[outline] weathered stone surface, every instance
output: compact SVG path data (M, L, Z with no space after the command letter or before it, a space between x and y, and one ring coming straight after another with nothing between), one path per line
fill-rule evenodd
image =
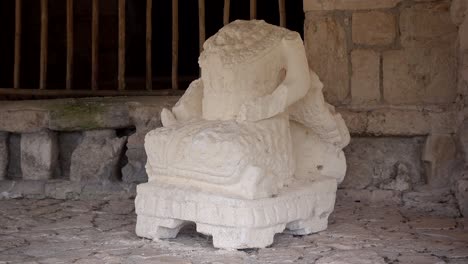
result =
M455 141L452 135L440 134L431 134L427 139L423 151L422 160L427 162L425 174L429 185L437 188L444 187L449 187L452 183L450 182L452 175L453 169L457 161L457 153Z
M401 44L405 47L411 47L434 46L441 45L449 47L452 46L456 39L457 33L457 29L451 19L449 10L450 6L450 1L436 1L438 2L422 3L409 6L403 8L400 15Z
M397 164L395 169L393 170L396 170L396 174L395 178L389 179L386 180L381 183L379 187L379 189L401 191L399 192L410 190L412 187L412 180L410 177L408 169L404 164Z
M144 147L144 140L145 136L148 132L161 126L160 115L156 115L153 113L160 113L163 107L170 107L174 105L174 101L169 101L165 104L159 104L151 106L136 104L130 105L130 115L132 122L136 128L136 132L128 137L128 141L126 145L127 148L126 155L128 162L122 169L122 181L130 183L140 183L147 182L148 178L145 168L147 157Z
M386 263L383 258L376 253L372 251L366 250L348 250L350 251L335 252L318 260L315 264L327 264L331 263L342 264L384 264Z
M24 197L32 198L36 198L40 199L45 197L45 190L44 192L45 181L35 180L30 180L10 181L0 181L0 199L7 199L26 198Z
M352 69L351 90L352 104L374 104L380 101L380 56L378 53L371 50L355 50L351 53Z
M309 11L332 10L352 10L373 9L377 9L390 8L394 7L403 0L304 0L304 11Z
M308 12L306 15L304 36L307 55L310 67L319 75L324 85L323 93L327 101L333 104L337 104L342 103L349 96L349 82L348 59L346 38L346 34L340 18L333 15L323 15L312 12Z
M368 45L388 45L393 43L395 39L396 35L396 23L395 16L391 13L376 11L372 11L370 12L357 12L353 13L352 20L352 38L354 43Z
M468 8L468 3L464 0L453 0L451 6L450 5L450 10L452 21L453 23L457 25L461 24L464 20L465 19Z
M449 188L444 188L436 189L430 186L420 186L415 191L407 192L403 193L403 196L402 196L404 208L412 212L421 212L428 213L432 215L441 216L449 216L456 217L460 215L460 212L458 208L457 201Z
M376 138L356 137L351 140L350 144L345 150L348 168L346 176L339 188L362 189L388 184L393 180L403 179L410 184L416 184L421 182L422 165L420 160L423 142L422 138ZM396 187L387 189L397 190L400 189Z
M464 217L468 218L468 179L460 179L462 180L458 180L455 186L455 193L461 213Z
M399 204L402 202L400 192L391 190L371 189L338 189L337 196L337 202L344 201L350 201L369 204Z
M392 106L374 108L370 107L357 108L347 107L336 108L343 117L351 133L357 135L363 135L361 134L380 136L409 136L426 135L431 133L444 134L448 134L455 133L456 113L453 108L424 108L404 106L396 107Z
M48 123L49 119L47 112L42 110L35 110L26 108L20 109L5 109L2 111L0 111L0 131L6 131L14 133L30 133L37 132L46 128Z
M451 5L450 6L450 14L452 17L452 22L457 25L460 25L463 21L465 19L468 8L468 3L464 0L453 0Z
M7 177L8 172L9 152L8 147L9 143L9 134L6 132L0 132L0 180L5 180Z
M21 165L21 134L11 133L9 137L8 148L9 163L8 164L8 178L13 179L18 179L22 178Z
M468 119L465 119L462 123L460 127L457 132L458 134L458 140L460 147L460 149L464 158L466 164L468 164Z
M420 48L408 48L403 50L396 50L388 51L383 53L383 75L384 101L394 104L448 103L453 102L456 94L456 61L453 48L434 48L430 49Z
M70 179L70 170L72 154L76 147L81 143L82 139L82 132L61 132L58 137L59 143L59 160L60 164L61 174L60 173L61 178Z
M95 182L103 182L117 180L119 173L118 162L119 162L126 139L126 137L118 138L114 130L97 130L93 131L87 131L83 132L83 139L73 152L71 157L70 178L72 181Z
M274 244L267 249L237 251L215 250L211 244L211 239L197 234L194 226L188 226L182 230L177 240L163 241L151 241L138 238L134 233L135 220L133 200L124 199L116 200L81 200L60 201L49 199L36 200L28 199L15 199L0 202L0 211L9 213L0 215L0 259L6 263L124 263L128 264L179 263L207 263L250 264L265 263L272 264L295 263L299 264L322 263L348 264L353 263L379 263L383 258L388 263L436 263L465 264L468 253L466 249L468 229L461 222L451 230L447 229L411 229L411 223L419 223L428 218L427 214L407 214L395 205L383 204L371 205L361 202L338 201L328 230L310 236L276 235ZM454 220L448 217L440 217L436 226L446 227Z
M50 129L56 131L72 131L111 128L125 128L133 125L130 117L133 110L142 107L150 107L155 111L152 115L158 116L163 107L167 107L172 105L178 100L179 96L156 96L138 97L133 97L86 98L74 99L66 99L46 100L4 101L0 106L0 131L5 131L15 133L29 133L41 131L45 129ZM177 91L173 93L182 93Z
M57 134L49 130L35 133L25 133L21 135L21 170L23 179L30 180L43 180L52 178L57 173L58 157L58 149Z

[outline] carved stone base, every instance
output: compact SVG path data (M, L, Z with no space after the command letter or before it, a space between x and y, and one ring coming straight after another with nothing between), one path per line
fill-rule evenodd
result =
M335 179L322 177L312 182L296 182L285 188L275 197L262 199L249 200L234 198L207 193L193 188L179 188L175 186L151 183L140 184L137 188L137 196L135 201L137 217L136 232L138 236L155 239L175 238L180 229L187 223L196 222L198 232L213 236L214 247L231 249L254 248L263 248L272 244L275 233L286 232L299 235L305 235L321 231L327 228L328 216L333 211L337 186Z

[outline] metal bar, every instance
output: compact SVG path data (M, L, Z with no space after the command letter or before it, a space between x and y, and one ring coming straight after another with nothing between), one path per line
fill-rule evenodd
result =
M99 0L93 0L92 3L92 49L91 82L91 86L92 90L97 90L98 88L98 84L99 62L99 58L98 60L99 52Z
M279 9L280 25L282 27L286 27L286 15L285 0L278 0L279 5Z
M151 89L152 91L152 0L147 0L146 13L146 89L150 91Z
M48 89L40 90L36 89L6 88L0 88L0 95L9 95L32 96L96 96L143 96L147 95L156 96L169 95L178 96L183 94L184 90L175 90L171 89L157 90L148 91L144 90L125 90L121 91L115 90L98 90L94 91L89 89L87 90L71 90L61 89L55 90Z
M118 23L119 27L118 48L118 89L121 90L125 90L125 38L126 34L125 27L126 24L125 19L126 14L125 10L126 6L126 0L119 0L118 5Z
M223 24L225 25L229 24L230 14L230 0L224 0L224 9L223 20Z
M178 89L178 44L179 40L178 21L178 0L172 0L172 69L171 73L172 89Z
M250 0L250 19L253 20L251 19L256 19L257 17L257 1L255 0Z
M73 22L74 18L73 7L73 0L67 0L66 11L67 20L66 27L67 35L66 33L67 43L66 68L66 89L69 90L72 88L73 68L73 41L74 37L73 33Z
M199 21L199 46L200 54L203 50L203 45L205 41L206 37L206 35L205 28L206 30L205 23L205 0L198 0Z
M48 34L48 0L41 0L41 21L40 44L40 74L39 89L45 89L46 87L47 72L47 68Z
M14 88L19 88L20 82L20 75L21 53L21 11L22 1L20 0L16 0L15 3L15 37L14 64Z

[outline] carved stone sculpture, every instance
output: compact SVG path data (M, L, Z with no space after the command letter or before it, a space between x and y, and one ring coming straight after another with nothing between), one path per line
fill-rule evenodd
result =
M238 20L226 26L206 41L199 62L202 70L201 78L193 82L172 110L164 109L161 115L163 126L148 133L145 139L145 147L148 157L146 168L150 182L138 186L136 201L137 224L136 235L153 239L174 238L184 224L195 221L198 232L213 236L214 247L235 249L265 247L273 243L274 234L286 231L295 234L303 235L324 230L327 226L328 217L334 206L337 184L343 180L346 168L345 157L341 149L349 143L349 134L343 119L324 100L322 93L322 84L316 74L309 69L303 44L299 34L261 21L242 21Z

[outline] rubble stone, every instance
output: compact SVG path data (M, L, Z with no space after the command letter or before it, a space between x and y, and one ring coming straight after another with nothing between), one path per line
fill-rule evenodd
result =
M420 160L422 147L423 138L378 138L356 137L351 140L350 145L345 150L348 168L346 176L339 188L362 189L373 187L378 187L382 184L385 185L394 180L409 182L407 184L416 184L421 182L422 165ZM387 189L397 190L402 188L405 189L403 185L392 188L389 184Z
M118 138L114 130L97 130L95 131L85 131L81 142L76 148L71 156L70 177L71 181L97 182L101 182L117 180L119 176L119 171L118 164L121 157L123 147L126 141L126 137Z
M57 175L58 153L57 133L48 130L36 133L25 133L21 135L21 170L23 179L28 180L40 180L51 179L54 175Z

